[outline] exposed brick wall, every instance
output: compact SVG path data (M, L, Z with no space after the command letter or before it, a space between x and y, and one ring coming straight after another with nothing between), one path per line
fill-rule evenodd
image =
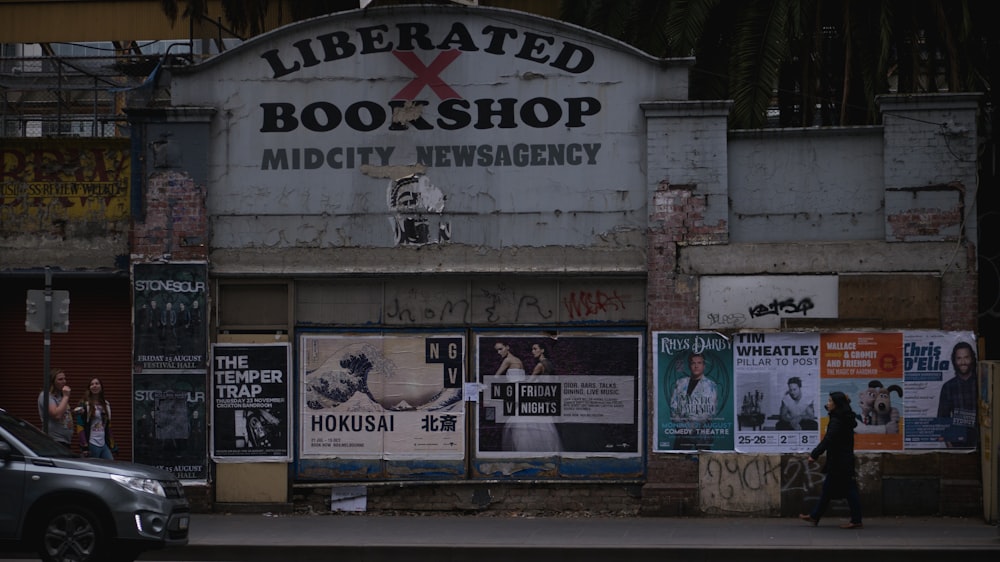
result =
M725 243L728 239L727 224L721 220L713 224L705 224L707 197L696 193L695 185L673 185L663 180L654 193L648 237L648 277L647 282L648 322L650 332L661 330L697 330L699 326L699 282L697 276L679 273L677 265L678 253L684 245ZM698 468L697 455L652 455L648 461L647 483L643 488L641 512L646 515L693 515L699 507ZM655 422L651 412L647 418L647 427L654 428ZM649 431L650 439L646 446L651 450L654 431ZM653 388L652 380L647 380L647 388ZM654 364L650 355L648 364Z
M134 259L144 260L164 258L170 261L198 261L207 259L208 223L204 186L197 185L188 175L172 171L154 173L146 181L144 218L134 218L131 245Z
M724 223L705 225L703 219L706 206L706 197L695 195L693 186L673 186L664 180L658 187L654 195L648 235L648 275L647 286L648 318L650 330L681 329L698 329L698 282L696 277L680 274L677 270L678 251L683 244L725 241L727 228Z
M940 502L938 514L948 516L974 516L983 514L983 488L981 480L968 480L948 478L941 478L940 483Z
M190 505L190 509L195 513L210 513L213 509L213 488L208 485L190 485L184 487L185 495Z
M414 511L425 512L478 512L532 514L573 513L585 513L609 515L638 515L640 508L640 489L639 485L585 482L555 483L512 482L500 483L459 483L371 486L366 489L366 511L373 512ZM324 512L330 510L332 486L298 487L293 492L293 501L296 511Z
M703 516L700 500L699 461L697 454L654 455L650 460L647 483L560 482L468 482L367 484L359 482L348 486L365 488L366 511L373 513L399 512L509 514L543 515L550 514L592 514L626 516ZM865 513L869 516L912 515L976 517L982 513L982 485L979 476L979 455L930 452L924 454L865 453L858 456L859 481ZM823 479L819 464L810 463L808 475L801 467L805 464L801 454L783 454L780 463L779 478L766 483L780 490L780 514L791 518L817 501ZM303 485L294 487L291 508L297 512L328 512L331 508L331 494L336 485ZM202 497L188 490L195 511L205 508ZM846 516L846 506L836 501L830 515ZM737 500L743 492L733 487L731 491ZM268 503L259 510L272 510L277 507ZM221 505L216 510L234 509L232 505ZM755 489L763 481L753 481Z
M940 236L947 229L960 224L962 216L959 210L925 209L910 209L887 217L891 233L894 239L903 240L914 238L933 237Z
M943 275L941 286L941 329L946 330L975 330L978 325L978 279L975 246L971 245L965 245L959 249L955 256L955 260L965 260L966 268L958 268Z
M697 455L685 455L672 454L650 456L647 467L647 483L642 489L641 515L649 516L684 516L697 514L699 507L699 463Z

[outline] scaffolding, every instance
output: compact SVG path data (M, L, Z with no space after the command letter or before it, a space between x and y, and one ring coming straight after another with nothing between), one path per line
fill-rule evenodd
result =
M51 136L104 137L128 136L124 108L129 107L159 107L169 105L169 91L160 81L161 70L171 55L100 56L74 57L47 54L40 56L5 56L0 59L0 137L47 137Z

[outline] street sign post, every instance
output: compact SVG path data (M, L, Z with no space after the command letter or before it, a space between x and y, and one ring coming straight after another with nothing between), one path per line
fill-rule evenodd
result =
M43 430L48 434L47 406L49 402L51 342L51 332L63 333L68 332L69 322L69 292L64 290L52 291L52 271L46 266L45 275L45 290L31 290L27 291L25 327L27 332L43 332L44 353L43 370L43 401L42 422Z

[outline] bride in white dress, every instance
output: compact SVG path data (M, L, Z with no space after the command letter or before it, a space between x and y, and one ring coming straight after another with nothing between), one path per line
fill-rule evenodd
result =
M539 416L523 417L519 415L510 417L504 425L502 449L506 451L559 452L562 447L553 416ZM496 372L497 376L505 375L510 382L530 382L536 379L539 368L535 370L531 377L527 375L522 361L510 352L509 345L503 342L499 342L493 346L502 359L501 363Z

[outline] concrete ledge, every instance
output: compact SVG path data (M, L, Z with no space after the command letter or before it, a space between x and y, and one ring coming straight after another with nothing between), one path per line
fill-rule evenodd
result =
M790 547L690 547L630 547L626 544L610 547L558 545L548 546L517 546L517 537L511 537L511 546L469 546L458 544L399 546L192 546L144 553L139 560L182 561L225 561L240 560L246 562L278 560L301 562L327 562L331 560L362 560L366 562L467 562L472 559L481 562L604 562L610 559L626 559L632 562L661 562L665 559L710 562L773 562L779 560L807 558L812 562L843 562L845 557L862 556L885 562L931 562L959 558L966 562L995 562L997 554L996 548L982 547L967 548L949 547L914 549L887 549L853 547L847 542L834 549L825 544L821 549L805 545Z
M289 514L294 512L294 505L289 502L276 503L274 502L254 503L236 502L220 502L213 505L212 511L216 513L234 513L249 514L276 513Z

